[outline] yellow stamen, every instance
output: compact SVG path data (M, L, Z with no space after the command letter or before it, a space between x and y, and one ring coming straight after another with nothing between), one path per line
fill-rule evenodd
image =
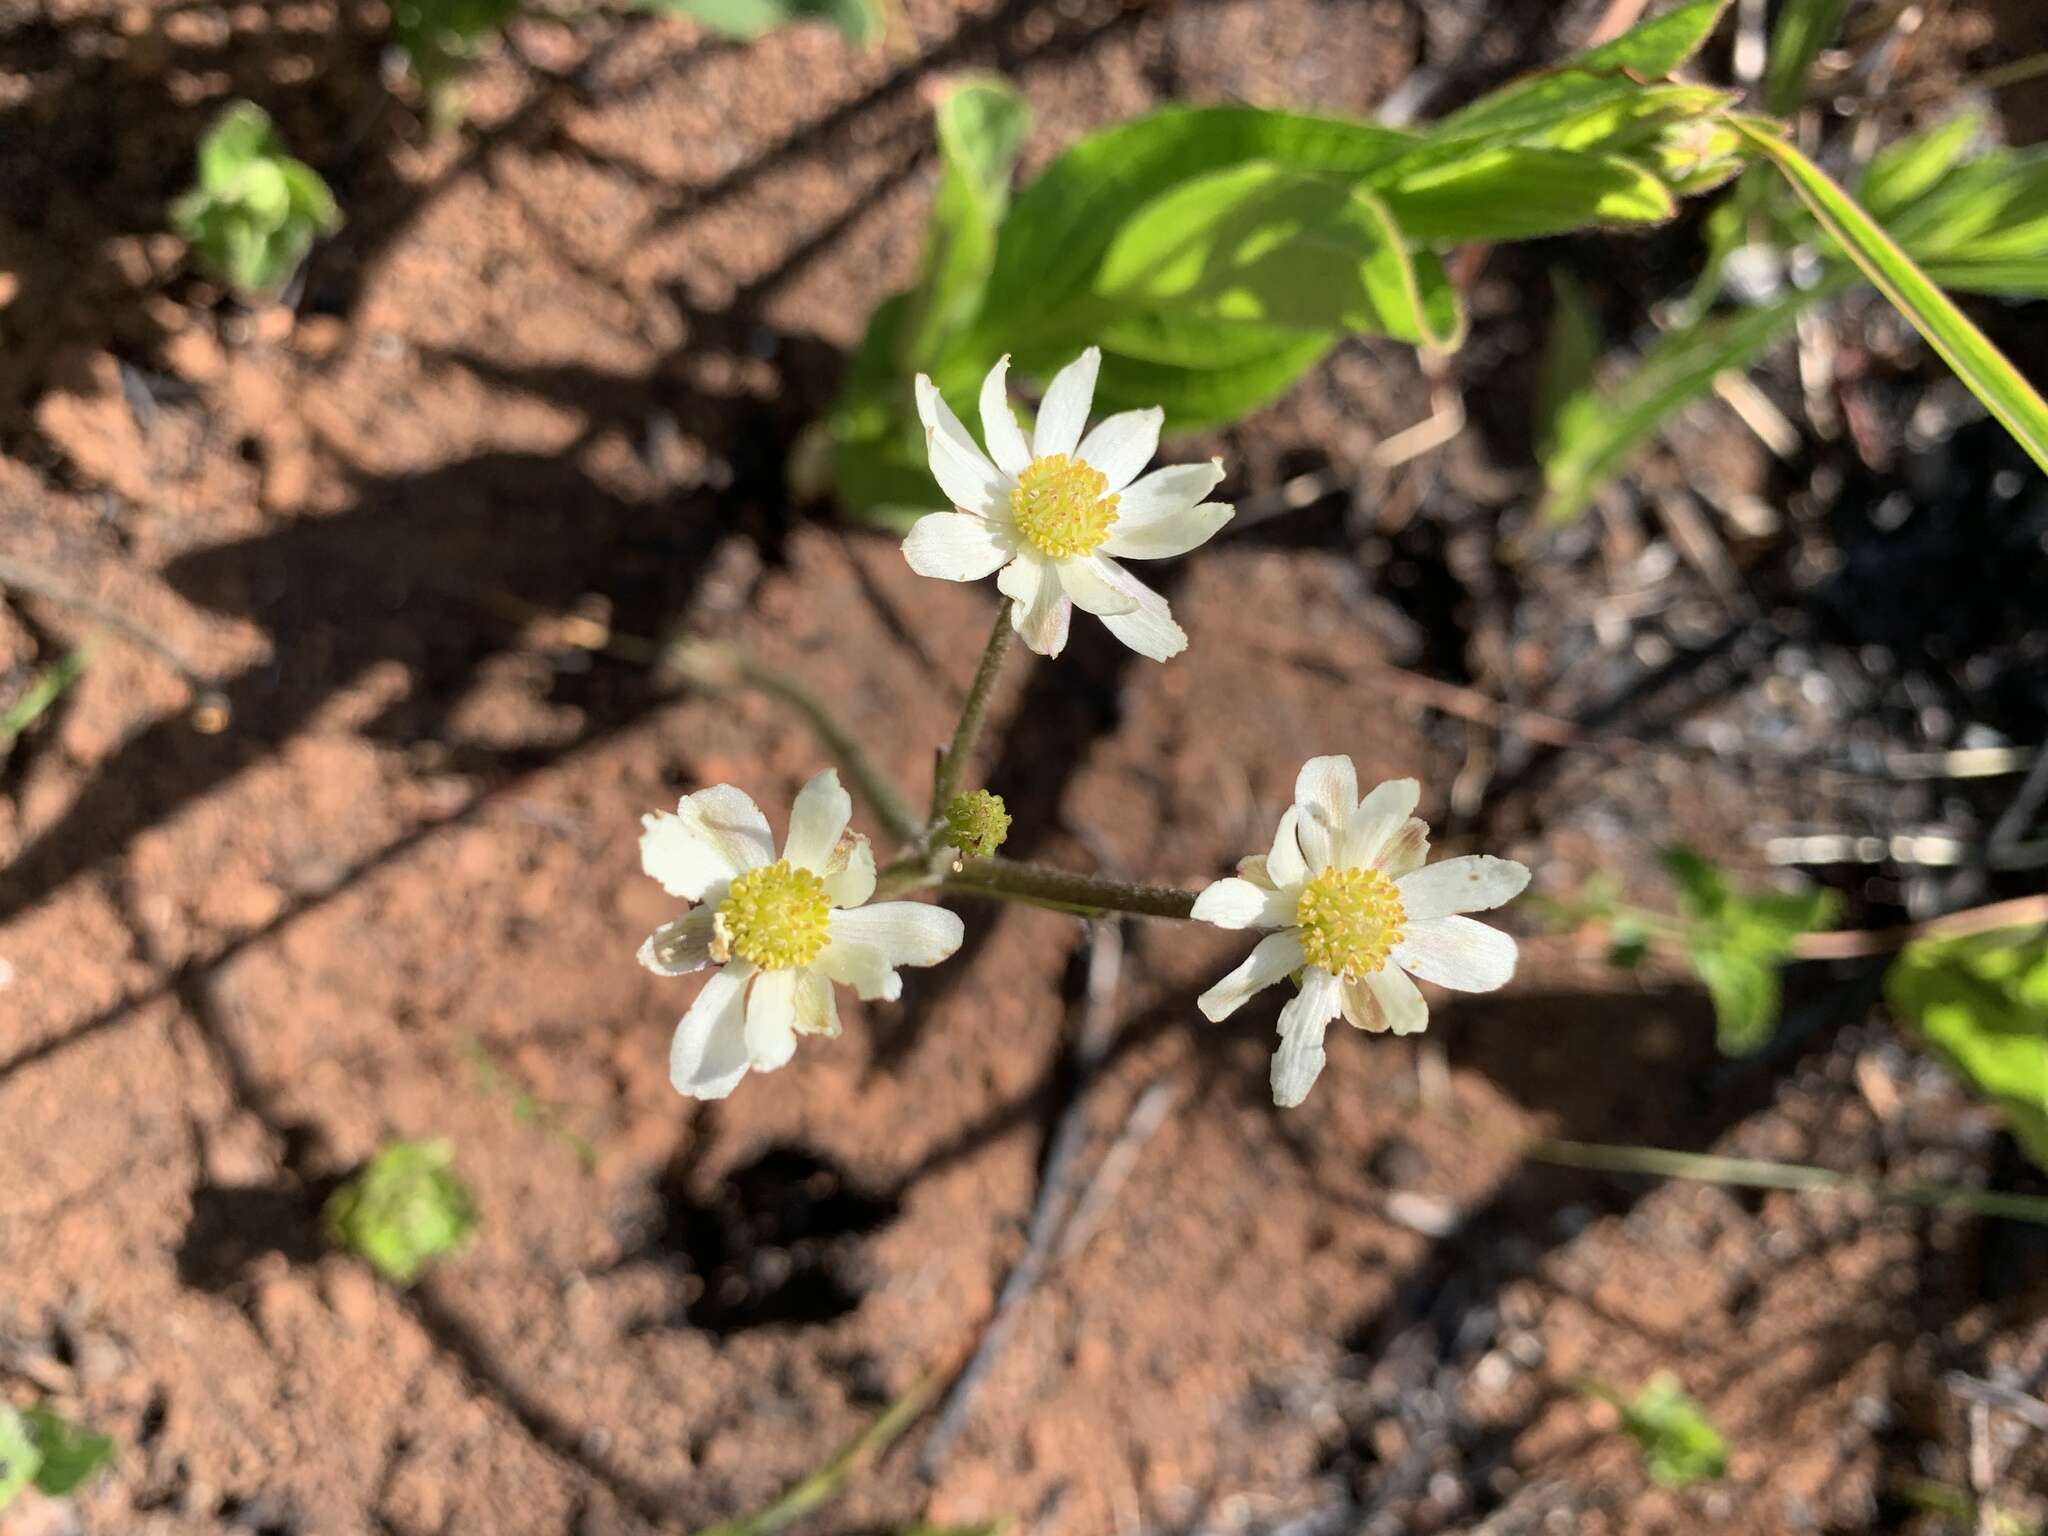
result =
M810 965L829 940L830 901L819 875L781 860L737 876L714 917L714 947L769 971Z
M1107 477L1084 461L1057 454L1034 459L1018 477L1017 488L1011 494L1011 510L1020 534L1039 552L1056 560L1088 554L1104 542L1117 519L1118 496L1106 495Z
M1381 970L1404 933L1406 913L1393 880L1377 869L1341 869L1326 868L1303 889L1295 914L1305 961L1351 981Z

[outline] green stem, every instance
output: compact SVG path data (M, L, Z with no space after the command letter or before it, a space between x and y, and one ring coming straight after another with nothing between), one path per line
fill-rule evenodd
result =
M1682 1152L1654 1147L1590 1143L1539 1137L1524 1147L1524 1156L1538 1162L1608 1172L1645 1174L1737 1186L1810 1192L1849 1189L1865 1191L1881 1199L1937 1208L1955 1208L1978 1214L2048 1225L2048 1198L1935 1184L1901 1184L1862 1178L1814 1166Z
M707 641L686 641L672 651L673 664L681 674L702 686L722 690L745 685L785 701L801 714L819 740L894 838L907 842L921 838L926 828L892 780L879 768L862 745L816 696L793 676L756 661L733 648Z
M981 731L995 683L1014 632L1010 620L1008 599L1000 599L992 632L982 654L959 721L935 773L930 820L936 822L959 791L965 771Z
M697 1536L772 1536L836 1497L846 1482L878 1458L926 1411L948 1378L945 1372L934 1372L920 1380L892 1403L864 1431L829 1462L791 1486L781 1497L749 1517L702 1530Z
M1101 877L1078 875L1040 865L993 858L971 861L941 882L946 890L1026 902L1088 916L1115 911L1165 918L1188 919L1195 899L1195 893L1171 887L1137 885Z

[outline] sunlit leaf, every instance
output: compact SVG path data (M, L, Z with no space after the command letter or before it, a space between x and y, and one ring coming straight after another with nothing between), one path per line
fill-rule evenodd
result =
M1021 94L997 76L973 76L951 83L938 103L934 120L942 167L928 228L922 273L900 348L900 363L912 372L929 362L943 342L975 316L994 257L998 231L1009 202L1010 182L1031 122L1030 109Z
M1620 1403L1623 1430L1639 1447L1649 1477L1662 1487L1680 1488L1725 1476L1727 1457L1725 1441L1707 1417L1702 1406L1686 1392L1676 1376L1669 1372L1657 1372L1635 1397Z
M885 27L876 0L635 0L642 8L688 16L719 33L743 40L753 40L778 27L805 21L830 22L854 45L866 47L879 40Z
M0 1400L0 1511L4 1511L24 1489L32 1484L41 1465L41 1455L31 1435L25 1417L8 1403Z
M1780 1013L1780 967L1795 953L1797 937L1827 927L1839 906L1833 892L1818 888L1800 892L1739 892L1724 871L1692 850L1680 847L1667 850L1663 861L1678 890L1678 904L1687 959L1708 990L1716 1015L1718 1048L1725 1054L1748 1054L1766 1043Z
M1964 112L1922 133L1904 138L1886 148L1872 160L1859 183L1858 194L1867 210L1875 219L1891 219L1936 188L1961 159L1984 126L1980 113Z
M1414 239L1433 244L1533 238L1586 227L1657 223L1674 216L1677 204L1661 180L1642 166L1621 157L1521 146L1499 146L1374 185L1403 229Z
M1999 1104L2015 1138L2037 1165L2048 1171L2048 929L2032 927L1950 939L1925 939L1908 946L1886 975L1889 1001L1987 1097Z
M245 294L267 293L281 287L300 266L316 237L340 227L340 215L329 188L311 168L289 156L263 110L244 100L227 108L202 141L197 156L198 184L171 205L172 225L190 242L196 262L211 275Z

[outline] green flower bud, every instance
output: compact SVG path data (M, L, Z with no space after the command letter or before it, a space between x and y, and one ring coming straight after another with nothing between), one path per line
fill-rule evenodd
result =
M453 1171L453 1145L446 1140L392 1144L379 1153L363 1171L332 1194L323 1211L328 1235L337 1245L357 1253L381 1273L400 1284L409 1284L429 1262L462 1249L473 1235L478 1219L471 1194Z
M945 842L966 858L977 859L991 857L1005 840L1011 821L1002 798L986 790L977 790L956 796L947 807L945 813Z

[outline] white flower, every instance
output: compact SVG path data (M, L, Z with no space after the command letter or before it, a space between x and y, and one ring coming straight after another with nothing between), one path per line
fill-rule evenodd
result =
M1092 346L1053 377L1028 443L1010 408L1005 391L1007 355L989 371L980 394L980 413L989 453L983 453L926 375L916 378L917 407L926 432L930 469L957 510L926 515L914 525L903 546L909 564L922 575L967 582L999 571L997 587L1010 601L1014 629L1039 655L1058 656L1066 644L1072 607L1097 615L1117 638L1142 655L1163 661L1179 653L1188 643L1164 599L1128 573L1117 559L1157 559L1180 555L1206 542L1233 516L1231 505L1203 501L1224 476L1221 462L1160 468L1138 479L1157 447L1164 411L1154 407L1111 415L1082 437L1100 364L1100 350Z
M1237 877L1216 881L1200 892L1191 915L1221 927L1272 929L1242 964L1201 996L1197 1005L1212 1022L1226 1018L1256 992L1298 972L1299 991L1280 1013L1271 1080L1276 1105L1300 1104L1323 1067L1325 1027L1340 1013L1355 1028L1409 1034L1427 1027L1427 1003L1409 975L1460 991L1491 991L1504 985L1514 973L1517 951L1513 937L1458 914L1498 907L1525 889L1530 872L1520 863L1488 856L1458 856L1426 867L1429 828L1413 815L1420 789L1413 778L1383 782L1360 801L1352 760L1339 755L1311 758L1299 772L1294 803L1283 815L1270 853L1241 860Z
M700 1099L725 1098L750 1069L773 1070L790 1060L798 1034L837 1035L839 1023L832 982L852 986L863 1000L898 998L902 988L896 966L933 966L954 953L964 938L961 919L943 908L907 901L866 905L877 881L873 856L865 836L845 837L852 804L832 769L807 782L794 801L787 841L778 860L765 816L744 792L725 784L684 796L674 813L645 814L640 845L643 869L671 894L696 904L645 940L637 958L655 973L672 977L717 965L677 1028L671 1051L671 1079L678 1091Z

